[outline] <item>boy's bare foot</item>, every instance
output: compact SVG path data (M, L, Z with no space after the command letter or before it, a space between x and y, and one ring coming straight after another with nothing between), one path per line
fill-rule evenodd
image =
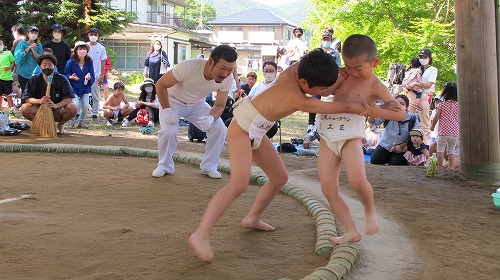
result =
M366 220L365 231L367 235L372 235L378 232L379 230L378 219L376 213L372 213L374 214L366 214Z
M194 250L197 257L201 260L205 262L211 262L213 258L213 254L210 245L210 241L207 239L202 238L195 232L190 236L188 240L190 244Z
M57 127L59 131L60 136L61 135L65 135L66 133L65 129L64 128L64 124L60 125L59 124L58 122Z
M274 231L275 229L274 227L259 220L255 221L252 221L247 217L243 219L241 223L241 226L245 228L250 229L265 231Z
M335 244L341 244L349 242L357 242L361 240L362 238L361 233L360 235L359 231L355 230L354 232L349 232L340 237L334 237L330 238L330 241Z

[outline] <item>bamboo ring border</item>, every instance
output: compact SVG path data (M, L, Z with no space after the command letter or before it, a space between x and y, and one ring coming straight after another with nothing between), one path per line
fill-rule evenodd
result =
M339 245L332 244L329 240L337 232L333 215L326 205L307 192L300 188L287 183L282 187L281 192L301 202L308 210L311 215L316 221L317 235L317 239L315 251L318 254L331 253L329 262L326 266L318 268L311 274L301 279L320 279L317 274L320 272L332 271L331 277L325 278L329 280L340 279L350 271L358 257L359 251L354 245L350 243ZM9 143L0 143L0 152L27 152L70 153L88 153L104 155L145 157L158 158L158 150L123 147L99 146L56 144L31 144ZM175 153L173 156L174 161L188 164L197 165L201 164L201 159L196 157L190 157ZM260 186L264 185L269 179L261 174L251 173L250 180L251 182ZM230 167L226 165L220 164L218 170L225 173L230 174Z

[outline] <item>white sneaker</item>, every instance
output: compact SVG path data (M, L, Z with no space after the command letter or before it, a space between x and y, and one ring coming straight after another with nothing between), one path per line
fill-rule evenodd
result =
M152 176L155 177L162 177L166 174L172 174L167 172L161 167L157 167L152 173Z
M113 121L111 120L107 120L106 125L109 127L113 126Z
M125 119L122 123L122 127L128 127L130 125L130 121L127 119Z
M220 173L216 170L208 171L203 171L202 169L201 174L206 175L212 178L216 179L220 179L222 177Z

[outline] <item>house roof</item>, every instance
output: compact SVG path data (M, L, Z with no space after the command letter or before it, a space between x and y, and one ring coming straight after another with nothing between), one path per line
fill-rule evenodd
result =
M227 16L216 19L207 23L213 25L287 25L293 27L299 26L292 22L282 18L265 9L251 9Z

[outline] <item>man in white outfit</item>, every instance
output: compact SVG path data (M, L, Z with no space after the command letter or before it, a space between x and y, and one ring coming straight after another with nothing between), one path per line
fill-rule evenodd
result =
M93 63L95 78L95 82L91 85L92 107L92 122L97 123L98 119L97 117L99 109L100 93L100 87L103 83L105 71L106 57L107 59L106 49L103 45L97 42L99 34L98 28L90 28L87 34L90 41L87 43L90 47L88 54L92 59Z
M229 91L233 83L233 71L236 66L237 54L234 49L226 45L220 45L214 49L209 59L197 59L185 60L166 73L156 84L157 96L161 106L160 115L160 122L161 128L158 132L158 166L152 173L152 177L160 177L174 172L174 163L172 158L178 143L178 125L179 117L183 117L207 134L206 150L200 165L201 173L212 178L221 178L221 174L217 170L219 163L219 157L225 142L227 129L220 117L225 107ZM206 96L213 91L218 91L214 106L210 107L205 101Z

